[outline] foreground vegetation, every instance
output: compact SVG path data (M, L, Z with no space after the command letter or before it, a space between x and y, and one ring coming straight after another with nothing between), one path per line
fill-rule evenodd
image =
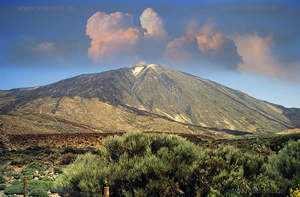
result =
M103 145L93 152L90 152L80 156L70 165L65 169L63 174L59 176L55 183L56 187L93 194L102 194L104 186L110 186L111 196L228 196L279 196L288 195L290 188L295 188L300 182L300 141L296 142L291 142L277 154L272 154L269 156L252 151L244 152L232 146L222 146L214 150L202 148L178 136L153 134L134 133L132 132L121 136L111 137L103 141Z
M130 132L122 136L109 137L103 141L103 145L97 148L79 148L65 147L61 148L47 147L30 147L9 152L0 151L0 169L8 164L24 166L20 179L15 181L10 187L1 186L7 196L20 193L23 188L22 181L24 176L28 176L28 185L32 196L46 195L44 191L49 190L59 193L63 196L93 196L102 195L105 186L110 186L110 196L290 196L299 196L300 180L300 146L299 135L281 136L255 139L203 141L197 144L192 143L181 137L172 135L148 134ZM37 170L41 174L50 169L61 174L56 177L39 177L39 180L33 180L32 175ZM0 177L3 183L4 179Z

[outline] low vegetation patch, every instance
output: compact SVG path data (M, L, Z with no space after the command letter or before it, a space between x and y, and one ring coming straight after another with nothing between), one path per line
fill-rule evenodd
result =
M40 197L49 197L49 196L46 190L42 188L35 188L37 189L33 189L29 194L29 196Z
M27 187L28 191L32 191L36 189L40 189L38 191L44 190L46 191L52 188L53 186L53 182L51 181L45 181L29 180L27 183ZM22 195L24 192L24 182L22 181L14 181L11 186L5 188L4 193L7 195L11 195L15 194L18 195Z
M6 181L6 179L2 176L4 175L0 174L0 183L5 183Z
M6 187L6 185L0 185L0 190L4 190Z

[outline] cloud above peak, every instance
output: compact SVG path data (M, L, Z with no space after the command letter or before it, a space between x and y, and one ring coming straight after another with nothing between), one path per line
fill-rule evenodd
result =
M137 43L141 36L141 32L140 28L133 26L133 17L131 14L118 12L107 14L104 12L97 12L88 19L86 27L86 34L92 39L91 46L88 50L88 54L90 58L92 58L94 62L101 63L108 62L114 58L121 52L128 52L128 50Z
M166 38L165 37L168 35L166 31L165 30L165 25L162 19L158 14L159 13L155 12L152 8L148 8L144 10L140 17L141 25L146 31L147 32L144 32L145 37Z
M224 39L226 39L224 35L220 33L216 33L215 28L215 24L213 20L212 19L208 19L204 25L201 28L197 27L196 22L192 21L188 27L187 32L187 34L195 36L197 40L198 46L200 51L204 54L205 54L210 50L216 51L221 48L224 42Z
M182 66L189 64L194 64L197 59L198 59L199 55L198 51L197 41L195 37L191 35L186 35L179 38L177 38L171 41L167 44L166 50L164 54L164 58L172 64L172 65L181 67Z
M108 63L121 56L126 57L133 57L138 59L138 53L139 49L141 43L145 42L145 39L152 38L162 39L166 38L167 34L163 21L159 15L151 8L146 8L140 17L141 27L137 27L133 25L133 16L128 13L117 12L109 14L102 12L97 12L92 16L88 19L86 27L86 34L92 39L91 46L88 50L88 54L91 59L97 64Z

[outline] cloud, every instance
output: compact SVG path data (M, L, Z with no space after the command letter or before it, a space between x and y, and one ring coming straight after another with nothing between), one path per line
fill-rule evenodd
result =
M88 54L90 58L92 58L94 62L102 63L111 61L120 53L128 53L133 46L140 40L141 36L141 32L140 28L134 27L133 24L133 17L131 14L118 12L107 14L104 12L97 12L88 19L86 27L86 34L92 39L91 46L88 50Z
M186 35L179 38L177 38L167 44L166 50L163 57L173 65L176 66L181 66L186 64L190 64L194 61L199 57L197 41L195 37L191 35Z
M55 49L54 43L44 42L45 43L41 43L37 44L34 48L33 46L33 50L34 50L40 53L52 53L56 50Z
M151 54L151 51L147 50L143 45L147 45L147 44L160 46L160 42L167 37L167 34L163 20L152 8L146 8L143 12L140 17L141 26L133 26L133 15L127 13L117 12L109 14L102 12L98 12L96 13L88 19L86 27L86 34L92 39L90 48L88 50L88 55L95 63L99 64L115 62L123 58L128 59L132 58L134 59L138 59L146 54ZM151 38L154 38L154 42Z
M54 41L39 41L35 38L28 37L23 35L10 40L9 44L3 47L3 57L4 61L8 64L15 64L19 66L23 66L28 67L36 66L40 67L49 65L56 66L70 66L78 64L78 60L83 57L81 54L85 53L89 45L86 41Z
M265 38L259 36L256 33L252 34L237 35L232 37L237 47L237 51L242 57L242 62L238 64L238 71L249 73L261 75L288 81L299 81L300 61L287 61L283 56L282 58L280 54L276 54L272 49L275 44L273 40L273 35L270 35Z
M188 25L186 29L186 35L169 42L167 46L165 56L164 54L165 59L169 61L172 65L184 64L188 64L191 62L199 63L200 60L213 63L215 65L231 69L237 69L237 64L241 61L241 57L237 54L235 43L223 34L215 30L215 24L212 19L208 19L205 24L200 28L196 21L191 21ZM198 47L189 47L196 45Z
M8 62L13 63L27 65L31 65L34 63L45 62L45 61L57 64L65 64L69 65L70 64L66 57L69 53L74 51L72 47L52 42L38 42L35 40L24 36L18 38L12 42L4 49L5 57Z
M145 37L166 38L165 37L168 35L166 31L165 30L165 25L161 17L151 8L146 8L148 9L145 9L140 17L141 25L146 31L147 32L144 32Z
M210 50L216 51L219 49L220 49L224 42L224 38L225 40L226 38L223 34L219 33L215 33L215 27L214 29L215 24L213 20L212 19L208 19L206 23L199 29L197 26L195 21L192 21L189 26L187 30L187 34L195 36L197 40L199 50L202 51L203 54L205 54Z

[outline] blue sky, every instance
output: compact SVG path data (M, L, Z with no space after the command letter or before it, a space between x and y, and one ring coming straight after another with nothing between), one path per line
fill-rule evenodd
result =
M64 0L56 1L22 1L9 0L0 2L0 90L7 90L15 88L40 86L85 73L94 73L129 66L139 61L163 65L217 82L228 87L242 91L256 98L289 107L300 107L300 35L299 15L300 1L267 0L263 1L190 1L135 1L120 1L116 0L102 1L68 1Z

